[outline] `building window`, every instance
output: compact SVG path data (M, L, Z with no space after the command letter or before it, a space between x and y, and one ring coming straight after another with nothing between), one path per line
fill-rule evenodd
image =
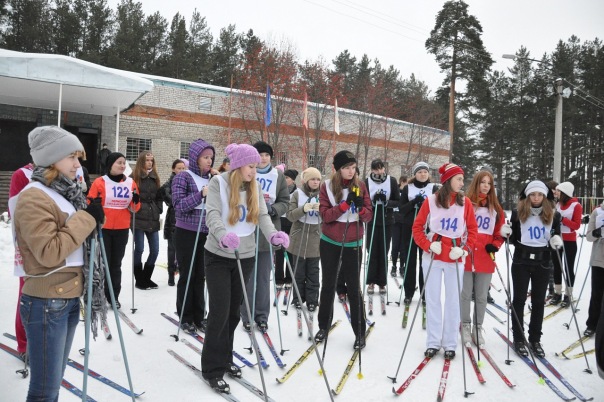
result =
M274 163L275 167L277 165L283 164L287 166L287 152L283 151L276 151L274 154Z
M325 165L325 157L326 156L322 155L309 154L308 157L308 166L317 168L321 173L324 173Z
M188 159L188 153L191 143L189 142L180 142L180 148L179 159Z
M199 101L199 110L211 111L212 109L212 98L203 96L200 96Z
M140 152L147 150L151 151L152 147L152 139L136 138L126 137L126 159L130 161L136 161Z

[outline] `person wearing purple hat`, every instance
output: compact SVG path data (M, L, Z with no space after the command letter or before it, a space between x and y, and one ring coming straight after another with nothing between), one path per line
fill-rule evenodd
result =
M204 292L205 284L204 261L204 247L209 229L205 223L205 210L203 206L207 195L209 181L212 175L219 174L213 167L215 156L215 148L203 139L198 139L190 144L188 155L189 168L177 174L172 181L172 203L174 207L176 220L173 238L179 270L176 302L177 312L182 322L182 329L193 334L198 329L205 332L205 303ZM192 266L192 273L188 273Z
M281 170L275 168L270 164L273 156L273 149L267 142L259 141L253 145L260 155L260 161L256 168L256 177L269 215L275 227L281 231L281 224L280 217L288 211L290 195L284 175ZM258 249L257 258L257 271L247 283L247 294L251 298L250 307L255 308L251 315L257 326L262 332L268 330L268 317L271 310L270 293L270 280L273 263L269 245L266 241L260 238L257 245ZM246 307L242 305L241 316L245 330L250 330L253 323L249 322ZM253 296L255 293L255 301Z
M240 306L243 299L244 284L241 283L237 258L234 251L238 251L240 264L245 281L249 281L254 266L256 245L255 233L257 225L265 239L274 246L289 247L289 235L276 229L268 213L262 192L256 179L256 167L260 160L260 156L256 148L246 144L230 144L225 151L231 162L231 170L213 177L210 181L206 201L206 224L209 231L205 245L205 270L209 299L209 310L204 349L202 357L202 375L217 392L230 393L230 388L223 378L225 372L234 377L241 377L241 370L232 360L234 332L240 320Z

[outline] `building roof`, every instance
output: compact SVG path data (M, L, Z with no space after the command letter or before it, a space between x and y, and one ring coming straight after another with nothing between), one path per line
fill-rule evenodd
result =
M134 73L110 68L63 55L28 53L18 52L0 49L0 104L5 104L89 114L111 116L127 108L145 93L153 89L153 82Z

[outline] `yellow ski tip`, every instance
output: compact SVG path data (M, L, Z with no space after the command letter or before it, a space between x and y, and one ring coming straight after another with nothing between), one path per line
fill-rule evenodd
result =
M482 368L483 367L483 363L482 361L478 361L477 364L479 368Z
M538 382L540 385L544 385L545 383L545 381L543 377L540 377L538 381Z
M364 378L363 374L359 372L357 375L357 377L360 381L361 380Z
M318 373L319 375L323 375L323 371L320 369L319 368Z

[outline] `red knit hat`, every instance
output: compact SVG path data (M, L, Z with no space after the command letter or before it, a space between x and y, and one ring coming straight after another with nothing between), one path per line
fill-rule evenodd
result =
M451 163L444 163L439 169L439 173L441 176L440 180L441 180L442 185L443 184L454 176L459 174L464 175L464 170L463 172L462 168L455 164Z

